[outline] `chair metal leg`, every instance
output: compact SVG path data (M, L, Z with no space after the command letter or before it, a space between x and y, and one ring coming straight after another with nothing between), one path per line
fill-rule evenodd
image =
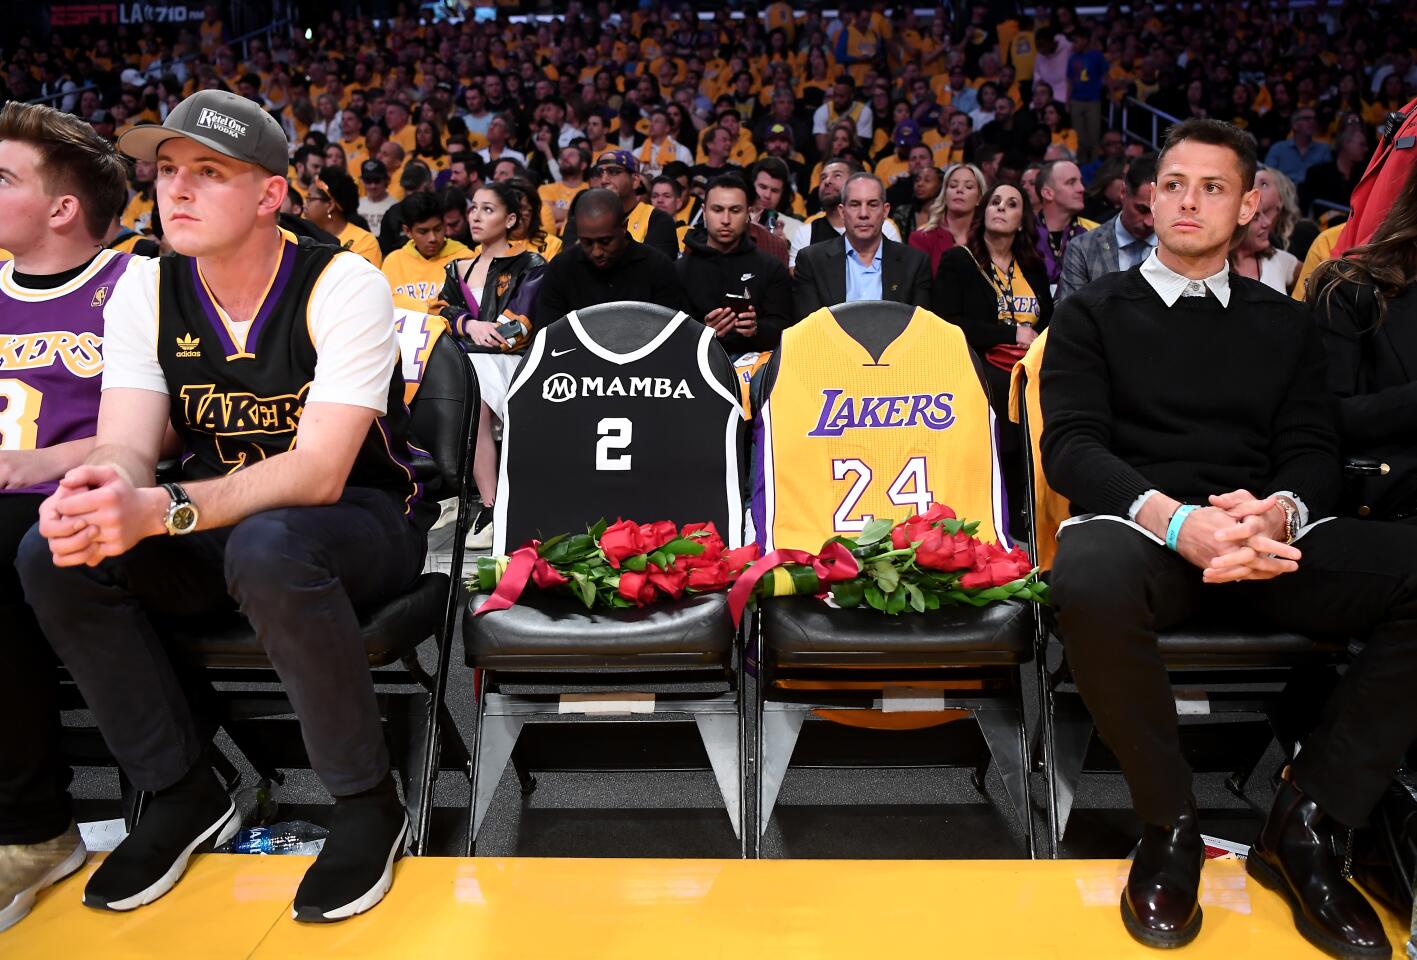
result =
M1094 728L1090 714L1075 695L1065 695L1059 699L1055 693L1052 714L1053 726L1055 793L1058 842L1063 839Z
M474 842L491 804L526 719L526 715L510 714L498 710L499 702L507 699L500 695L484 693L477 735L477 763L471 785L473 808L471 827Z
M466 834L464 846L464 857L474 857L476 850L476 838L478 823L476 802L477 794L476 786L481 765L482 735L488 684L487 679L487 671L478 671L475 695L476 709L475 730L468 768L469 790L466 821Z
M1040 732L1045 794L1045 820L1048 844L1048 858L1058 859L1061 836L1058 815L1056 749L1053 692L1047 667L1048 633L1043 627L1039 613L1035 610L1035 616L1039 618L1035 651L1035 660Z
M1025 825L1030 859L1038 859L1038 854L1034 810L1031 759L1026 726L1022 684L1020 676L1015 676L1013 682L1013 691L1019 719L1017 734L1020 756L1022 760L1022 775L1024 798L1024 807L1026 812Z
M741 821L740 817L741 799L741 756L739 748L739 724L736 712L732 714L699 713L693 716L724 801L736 838L741 838Z
M762 802L762 777L764 745L763 740L765 671L763 661L760 624L755 624L751 642L756 646L757 673L754 679L754 744L751 781L753 793L752 857L758 860L761 856L761 837L766 828Z
M1028 805L1028 759L1022 725L1022 713L1018 705L1000 702L983 706L974 713L994 761L997 765L1006 792L1023 824L1031 823L1031 811Z
M740 644L735 664L735 687L737 716L738 768L736 772L739 788L738 796L740 859L747 859L749 855L748 797L751 779L748 773L750 765L747 740L748 723L747 712L746 676L745 665L747 636L752 627L747 627L740 635ZM753 826L756 830L756 821Z
M762 745L759 768L760 788L760 830L764 832L770 819L793 753L809 708L802 705L766 701L760 714L760 738Z

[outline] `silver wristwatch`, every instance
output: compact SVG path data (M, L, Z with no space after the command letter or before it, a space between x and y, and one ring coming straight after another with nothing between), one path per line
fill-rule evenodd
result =
M164 525L169 535L178 536L189 534L196 529L199 521L199 511L185 490L178 483L166 483L161 485L171 499L164 518Z

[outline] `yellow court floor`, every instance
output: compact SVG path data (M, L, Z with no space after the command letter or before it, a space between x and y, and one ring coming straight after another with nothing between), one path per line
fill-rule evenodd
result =
M1010 960L1156 958L1158 954L1130 941L1118 918L1118 901L1128 866L1124 861L790 861L406 858L398 864L394 889L382 904L366 915L332 926L301 925L290 920L290 901L309 858L208 855L196 858L180 885L155 905L121 916L82 908L80 892L91 865L43 895L31 916L0 936L0 956L5 960L101 958L458 958L529 960L576 958L848 958L945 957ZM1278 897L1249 881L1238 861L1208 863L1201 892L1206 924L1199 938L1177 960L1322 957L1299 937ZM1400 918L1389 916L1390 931L1399 954L1407 932Z

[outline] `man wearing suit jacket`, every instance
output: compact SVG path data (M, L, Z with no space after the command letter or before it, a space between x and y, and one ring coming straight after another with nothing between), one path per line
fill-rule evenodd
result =
M1154 155L1146 155L1132 162L1126 174L1122 208L1118 215L1073 240L1067 247L1055 300L1059 301L1104 274L1131 269L1145 260L1157 243L1151 209L1155 186L1156 162Z
M822 307L863 300L883 300L926 306L930 300L931 275L928 256L912 247L886 239L881 231L890 211L884 184L872 174L856 173L849 177L843 189L842 207L846 230L843 239L830 238L805 248L797 258L794 285L794 303L797 320Z

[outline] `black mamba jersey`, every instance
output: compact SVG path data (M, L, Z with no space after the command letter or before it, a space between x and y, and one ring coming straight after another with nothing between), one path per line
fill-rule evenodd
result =
M712 521L729 546L742 545L742 508L738 453L743 415L730 379L717 377L710 363L710 350L719 350L711 330L679 313L656 336L637 350L622 354L608 350L589 337L576 311L548 326L536 337L508 392L493 553L503 554L529 540L582 531L597 520L672 521L678 524Z
M173 254L163 257L159 271L158 358L169 388L172 424L185 443L181 475L192 480L225 475L292 449L318 358L306 316L315 284L339 250L284 234L281 259L243 344L239 345L201 276L195 259ZM408 416L401 373L395 368L390 379L387 414L374 421L352 468L346 485L386 489L405 499L408 509L421 491L412 471L408 437Z

